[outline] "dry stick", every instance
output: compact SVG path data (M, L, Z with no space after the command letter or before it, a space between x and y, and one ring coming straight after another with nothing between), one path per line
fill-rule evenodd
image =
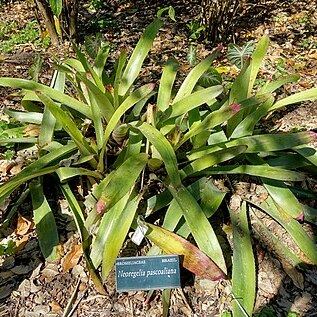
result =
M72 306L75 301L78 290L80 283L80 278L78 278L78 280L71 297L68 303L62 316L63 317L67 317L72 315L68 313L72 312L71 311ZM74 306L77 307L77 305Z

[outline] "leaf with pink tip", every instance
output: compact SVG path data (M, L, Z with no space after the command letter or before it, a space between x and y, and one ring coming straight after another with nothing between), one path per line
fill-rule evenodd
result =
M183 257L182 262L183 267L190 271L201 278L212 280L220 280L226 277L225 275L219 267L206 255L195 246L183 238L174 233L167 230L151 224L146 223L149 229L146 235L153 243L163 250L166 254L177 254Z

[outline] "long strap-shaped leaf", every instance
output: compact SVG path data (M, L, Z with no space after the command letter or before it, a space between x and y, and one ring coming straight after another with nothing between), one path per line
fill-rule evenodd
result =
M164 116L164 120L182 115L199 106L203 104L207 101L220 95L224 88L220 85L217 85L197 91L191 94L186 96L175 103L165 111Z
M115 204L114 204L112 208L108 210L108 212L103 215L97 232L96 237L92 244L91 249L90 257L93 264L95 268L98 268L102 261L104 252L105 244L110 235L114 235L117 230L121 230L117 222L120 215L123 211L131 194L132 193L128 192ZM126 219L120 218L124 222Z
M182 178L184 178L189 177L206 169L210 168L215 165L226 161L231 159L244 152L248 148L245 146L235 146L233 147L225 148L215 152L206 155L192 162L186 166L182 169L181 174Z
M35 182L31 182L30 187L33 208L34 218L35 225L40 247L42 252L44 256L47 261L55 261L60 258L57 250L59 242L59 238L57 228L53 214L51 209L44 195L43 190L43 185L39 183Z
M317 99L317 88L312 88L302 92L296 93L288 97L282 99L278 101L270 108L269 112L275 111L284 107L291 104L298 103L308 100L313 100Z
M204 156L208 154L224 148L239 145L244 145L249 146L244 153L253 153L266 152L279 151L289 149L304 144L310 143L316 139L316 133L308 131L289 134L277 134L257 135L245 137L226 142L224 142L213 145L206 146L196 150L189 152L186 156L189 160L193 160ZM307 154L312 154L316 152L312 149L308 148Z
M36 82L29 80L13 78L0 78L0 86L13 87L27 90L36 91L40 91L46 94L51 98L56 101L66 105L68 107L77 111L82 114L88 118L92 118L91 111L86 104L59 91Z
M241 206L237 211L229 210L233 228L233 258L232 281L232 289L234 297L233 306L233 317L245 317L247 312L247 316L252 316L255 299L256 287L255 263L251 240L251 234L249 230L246 209L246 202L243 202Z
M120 83L122 75L123 70L126 63L127 57L127 52L126 47L123 47L121 50L120 55L117 61L116 69L116 73L113 86L114 98L114 107L116 110L119 106L119 91Z
M119 89L119 96L124 97L127 93L136 79L141 69L144 59L147 57L148 53L152 46L153 41L163 23L162 19L157 19L149 25L145 30L139 41L136 46L130 58L122 76Z
M84 216L80 206L68 184L64 184L60 186L65 197L73 214L77 229L80 235L82 243L83 254L85 258L87 268L89 272L90 276L96 287L99 292L104 295L106 294L100 278L98 273L95 269L89 256L91 244L87 231L84 225Z
M37 91L36 93L40 99L50 111L54 116L62 125L64 129L70 136L76 144L78 148L82 155L87 156L94 153L94 151L89 145L85 138L78 128L69 115L58 106L50 97L43 93Z
M283 213L285 213L295 219L303 217L303 212L300 204L298 200L289 188L285 185L283 181L274 179L272 179L273 177L268 178L264 176L265 177L261 177L264 186L274 201L278 209ZM254 164L261 164L263 170L269 169L267 165L264 160L257 156L253 155L248 155L247 158ZM286 173L281 172L282 175Z
M183 214L190 229L200 249L204 252L226 273L226 267L221 248L217 240L214 232L207 218L201 209L198 203L183 185L179 175L175 153L170 144L160 132L149 124L143 122L135 125L135 128L139 129L141 132L157 150L161 156L170 179L171 184L169 189L173 196L177 201L182 210Z
M269 81L258 91L257 95L265 94L268 93L272 93L279 88L287 83L292 82L299 81L297 80L301 77L299 75L295 74L296 75L292 75L273 81Z
M255 176L268 178L283 181L301 181L305 179L305 176L301 173L288 170L285 170L281 168L274 167L263 165L243 165L237 166L233 165L229 165L225 166L221 166L208 168L208 169L198 174L211 175L234 174L245 174Z
M217 56L219 53L220 49L216 48L208 57L194 67L187 76L178 91L173 101L173 105L174 104L186 96L191 94L195 86L202 75L207 71L210 66L212 62Z
M177 60L173 58L169 58L171 59L168 59L163 71L161 78L160 83L158 94L157 104L158 110L163 111L164 111L168 108L171 101L171 94L173 86L179 66Z
M14 190L27 181L38 176L47 174L54 173L59 166L46 167L51 163L58 159L62 159L69 156L73 152L76 150L76 145L73 143L66 145L55 150L51 152L40 158L23 169L22 171L0 187L0 202L7 198Z
M98 212L102 213L107 210L108 210L118 202L134 185L141 172L145 166L148 160L147 154L142 153L129 157L114 173L111 178L111 182L106 185L97 203L96 207Z
M149 239L166 253L169 254L176 254L183 255L183 260L182 265L187 269L194 273L199 277L208 279L213 280L219 280L225 277L224 273L215 265L215 261L210 260L207 256L196 247L192 244L183 238L167 230L151 224L146 223L149 229L146 235Z
M109 122L114 112L114 108L111 102L105 93L101 90L92 82L85 76L83 74L77 73L76 72L76 77L84 83L87 87L91 97L93 97L100 110L101 113L107 122Z
M177 144L174 148L179 148L183 144L190 138L198 134L211 129L221 124L226 121L230 118L234 116L235 114L241 110L241 106L237 104L233 104L231 105L224 105L219 109L212 112L205 117L201 122L197 124L185 134ZM246 106L251 105L252 107L255 103L259 103L259 100L254 99L249 102L247 99Z
M56 123L56 119L47 106L45 106L43 114L43 119L41 123L41 127L39 137L39 146L41 147L51 142L53 139L54 132ZM65 80L65 73L55 71L54 74L51 85L51 87L58 91L64 92ZM60 106L60 104L57 105Z
M247 96L250 96L251 92L257 76L259 70L264 58L268 48L269 42L269 37L265 34L260 40L256 48L251 57L252 59L250 64L249 69L250 74L248 84L249 84L248 89Z
M299 222L291 218L285 214L281 214L270 197L269 197L259 206L258 206L251 202L250 203L257 208L259 208L262 210L278 222L287 231L298 246L311 262L315 265L317 264L317 248L314 242L308 235L302 227Z
M106 230L100 232L105 240L104 245L102 252L102 277L104 281L111 271L116 258L125 240L130 228L138 207L140 199L142 198L142 195L138 195L129 201L128 202L125 207L120 210L112 211L109 216L106 226Z
M103 140L103 144L100 156L98 168L101 171L103 171L103 166L102 164L106 149L106 145L112 132L120 121L121 116L129 109L139 101L147 97L149 97L155 86L152 82L143 86L137 89L128 97L125 100L115 112L108 123L104 133Z

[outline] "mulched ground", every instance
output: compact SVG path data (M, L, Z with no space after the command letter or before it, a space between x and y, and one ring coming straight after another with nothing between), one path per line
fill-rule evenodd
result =
M22 249L14 256L9 256L0 260L0 316L137 316L162 316L161 295L159 291L154 293L151 301L146 301L146 292L116 293L113 272L106 283L108 294L104 296L97 293L88 277L82 260L65 272L65 264L61 263L44 263L32 228L27 233L28 240ZM299 90L317 86L316 76L317 72L317 1L265 1L261 0L250 4L241 14L235 33L235 40L240 43L253 39L257 40L265 31L269 34L272 41L263 70L265 74L274 75L278 66L280 72L289 73L299 72L302 76L300 83L288 85L283 93L287 94ZM269 316L286 316L287 312L294 311L303 316L317 316L317 269L313 268L302 272L286 269L280 261L260 245L255 245L258 263L258 290L256 304L256 311L266 308ZM145 27L153 18L157 10L156 1L137 1L131 2L111 1L105 12L93 12L86 9L82 11L82 26L79 34L83 35L83 30L93 32L91 14L100 19L114 21L102 35L116 47L124 43L131 50ZM227 281L215 282L199 279L184 273L184 288L172 290L170 316L219 316L224 310L230 310L231 304L230 283ZM168 21L155 41L150 57L146 61L146 69L143 73L143 81L156 81L159 77L165 59L173 55L186 65L186 53L189 43L186 23L195 18L197 12L197 1L193 1L186 7L181 0L172 3L176 11L177 23ZM270 119L269 129L283 131L305 130L317 127L317 103L307 102L299 106L293 106L286 112L280 112ZM13 52L10 57L16 61L0 63L1 76L29 78L28 71L33 62L34 46L26 45ZM62 208L59 217L64 254L73 252L79 241L67 208ZM33 17L24 2L15 1L0 9L0 22L8 19L18 21L22 24ZM71 54L69 44L56 48L51 48L41 53L43 57L43 68L39 80L48 83L52 72L52 62L55 56L61 58ZM0 87L0 109L19 106L19 96L9 95L12 91ZM198 44L198 59L203 58L212 48L212 43ZM235 185L241 187L242 191L261 196L261 187L250 188L244 183ZM17 173L13 169L2 168L2 173ZM21 213L28 215L27 205ZM164 1L163 6L169 5L170 1ZM189 68L183 67L184 75ZM5 212L5 207L0 213Z

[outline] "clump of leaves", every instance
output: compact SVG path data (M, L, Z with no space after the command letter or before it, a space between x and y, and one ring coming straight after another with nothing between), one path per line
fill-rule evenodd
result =
M43 190L48 175L56 180L56 185L68 202L82 240L84 255L92 277L100 292L129 233L141 225L148 228L146 235L153 245L148 254L170 253L182 255L184 266L201 277L217 280L227 276L229 268L212 221L224 213L230 215L233 231L232 285L234 316L252 315L256 288L255 260L253 252L250 217L258 210L265 213L286 230L305 256L300 258L275 237L259 219L255 221L274 242L281 255L294 266L310 263L317 264L316 246L297 220L308 220L308 214L315 211L302 205L292 189L300 190L299 184L305 181L304 170L315 174L317 161L316 151L306 145L317 137L310 131L287 134L262 134L256 127L260 119L288 105L317 98L317 87L275 101L274 92L286 83L298 80L298 76L294 75L267 82L258 90L253 87L269 43L267 35L260 40L250 59L247 59L229 91L224 91L219 75L210 67L221 51L217 47L209 56L192 68L179 87L174 87L179 65L174 58L167 59L157 91L153 83L135 86L144 60L147 56L153 41L163 22L160 17L148 26L129 58L123 47L114 67L109 68L107 61L109 49L106 45L99 48L94 63L90 64L78 47L74 46L78 59L69 59L58 65L50 87L32 81L10 78L0 78L0 85L20 88L26 91L22 103L26 111L10 113L14 117L19 116L21 122L39 124L40 136L11 139L12 143L36 144L39 148L38 158L0 188L0 203L23 184L29 183L37 232L43 253L48 260L58 259L58 235L53 213ZM262 203L241 197L231 185L232 191L217 188L214 181L220 177L232 184L240 177L248 177L249 182L261 183L268 197ZM78 198L75 182L85 179L84 197ZM66 93L66 81L77 93L75 98ZM191 235L195 241L195 245L185 240ZM160 226L153 224L160 219ZM101 280L98 270L101 266Z

